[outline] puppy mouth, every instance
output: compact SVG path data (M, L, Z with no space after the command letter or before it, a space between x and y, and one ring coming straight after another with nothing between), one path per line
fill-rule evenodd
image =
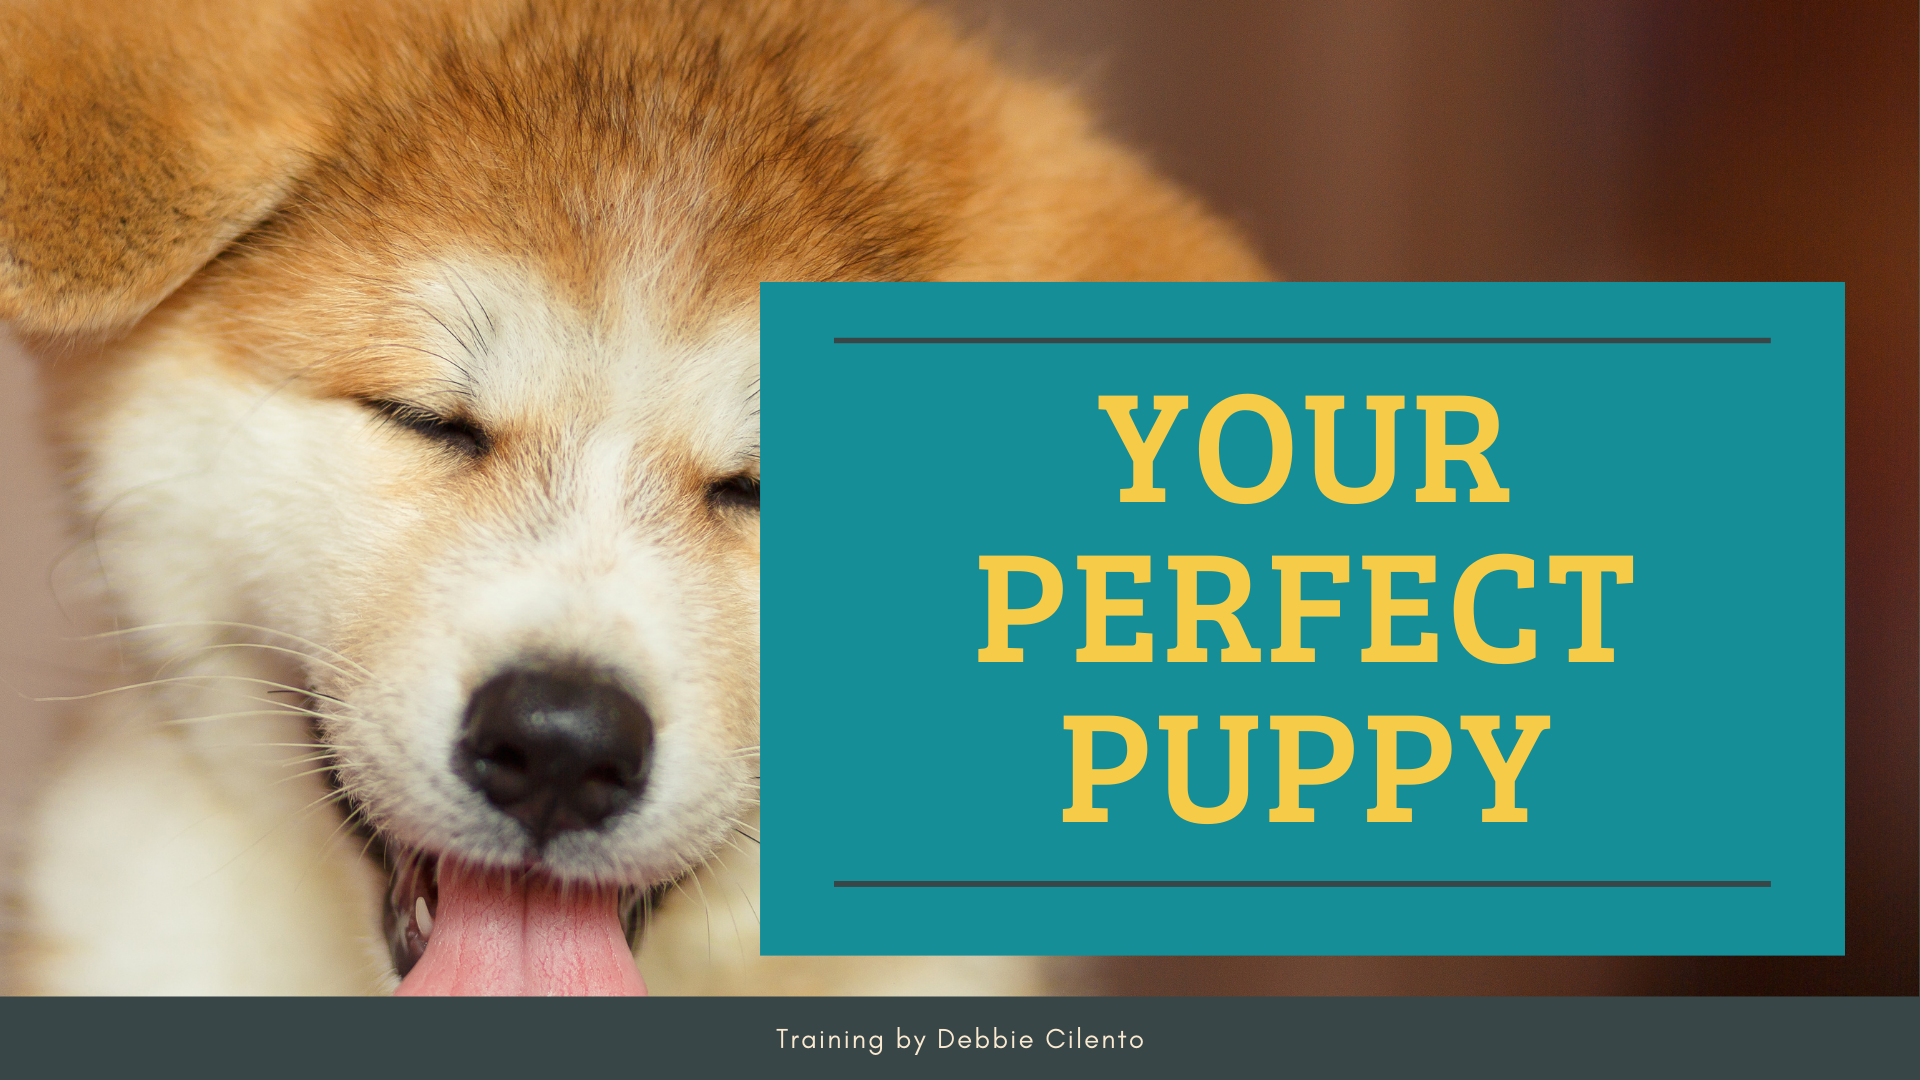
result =
M450 856L404 847L373 825L363 806L342 788L336 767L323 772L353 832L364 839L364 852L387 872L390 881L382 914L384 936L402 996L627 996L647 993L632 956L642 928L641 912L652 895L636 886L601 886L561 881L539 867L484 867Z
M402 979L397 995L613 996L646 994L632 957L642 893L637 889L586 885L558 880L540 870L485 867L450 857L414 852L390 860L390 888L384 916L385 935L395 969Z
M492 866L452 853L436 853L400 844L342 783L336 757L324 771L335 795L390 877L382 925L390 957L401 980L397 995L644 995L633 956L642 892L639 888L571 881L556 875L536 855L520 866ZM530 833L536 853L545 849L553 833L595 828L634 801L644 785L653 732L651 717L629 691L599 670L559 665L519 666L497 676L475 691L453 765L476 791ZM313 727L316 744L323 742L315 709Z

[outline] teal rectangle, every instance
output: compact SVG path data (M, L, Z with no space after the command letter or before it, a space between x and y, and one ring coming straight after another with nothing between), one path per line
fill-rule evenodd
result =
M763 286L763 950L780 954L1839 954L1844 951L1844 287L1838 284L770 284ZM1240 393L1266 397L1287 416L1292 465L1275 495L1246 505L1217 497L1202 472L1199 434L1212 407ZM1262 661L1224 664L1221 627L1197 624L1209 663L1174 663L1176 580L1168 556L1228 556L1247 568L1251 593L1236 614ZM1456 502L1417 502L1426 471L1423 396L1478 397L1498 411L1498 435L1485 455L1508 502L1472 502L1469 465L1446 466ZM1332 716L1353 732L1353 763L1338 781L1301 789L1313 823L1268 821L1279 795L1277 714ZM1436 780L1398 790L1411 822L1375 822L1377 751L1369 716L1430 716L1451 734L1451 763ZM1107 822L1070 822L1072 715L1127 716L1147 737L1146 765L1131 781L1093 789ZM1044 557L1064 580L1057 612L1009 633L1021 663L984 663L988 576L980 556ZM1167 786L1167 715L1192 715L1190 799L1205 807L1227 797L1227 715L1254 715L1245 808L1228 822L1198 825L1174 813ZM1144 615L1109 620L1114 644L1152 634L1152 663L1075 662L1086 639L1084 556L1150 556L1150 580L1110 575L1110 596L1141 599ZM1370 396L1397 396L1393 486L1367 504L1334 503L1316 485L1313 396L1344 396L1335 428L1339 480L1364 485L1375 457ZM1394 643L1437 635L1436 662L1365 663L1373 595L1363 556L1433 555L1436 580L1396 575L1393 596L1427 601L1427 614L1394 619ZM1282 634L1277 555L1347 555L1348 582L1309 576L1304 596L1341 602L1341 615L1302 621L1313 663L1269 662ZM1512 753L1517 715L1550 715L1515 784L1525 823L1481 821L1495 784L1460 717L1498 714L1500 752ZM1534 587L1495 572L1476 593L1478 631L1496 647L1534 630L1534 659L1497 665L1468 654L1452 618L1457 578L1471 562L1497 552L1533 560ZM1153 465L1165 502L1121 502L1134 468L1100 396L1134 396L1139 433L1152 427L1155 396L1187 397ZM1633 582L1604 579L1602 632L1613 662L1580 664L1582 585L1548 581L1551 556L1631 555ZM1220 427L1221 474L1251 488L1272 464L1269 426L1244 411ZM1219 887L847 887L846 882L1110 882L1291 884ZM1476 419L1458 411L1444 417L1446 442L1469 443ZM1014 573L1009 604L1035 604L1040 579ZM1099 734L1094 764L1118 765L1123 738ZM1198 603L1224 599L1226 578L1200 574ZM1308 735L1300 764L1324 764L1330 741ZM1404 734L1402 768L1425 759L1425 739ZM1030 339L1272 339L1036 342Z

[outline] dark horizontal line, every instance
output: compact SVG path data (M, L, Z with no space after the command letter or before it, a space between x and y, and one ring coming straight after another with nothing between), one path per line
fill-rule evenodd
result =
M1771 337L835 337L834 344L926 345L930 344L999 345L1108 345L1112 344L1185 345L1285 344L1290 345L1563 345L1586 344L1609 345L1690 345L1771 344Z
M1561 880L1524 881L1512 880L1473 881L1469 880L1396 881L1380 880L1337 881L1289 880L1268 881L1258 880L1133 880L1129 881L1045 880L952 880L835 880L835 888L1770 888L1772 881L1710 880L1695 881Z

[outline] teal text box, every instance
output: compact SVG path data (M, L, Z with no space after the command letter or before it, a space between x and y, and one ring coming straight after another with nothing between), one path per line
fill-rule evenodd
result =
M780 954L1839 954L1844 950L1843 287L1837 284L771 284L764 287L763 949ZM1288 418L1292 464L1279 491L1257 503L1226 502L1203 477L1199 434L1212 407L1241 393L1268 398ZM1236 614L1261 661L1225 664L1220 626L1197 623L1208 663L1168 663L1177 632L1175 556L1227 556L1247 568L1251 592ZM1425 396L1477 397L1498 411L1498 436L1485 455L1509 501L1476 503L1468 464L1446 466L1456 502L1417 502L1427 469ZM1270 716L1331 716L1353 733L1353 763L1339 780L1301 789L1313 823L1269 821L1279 797L1278 740ZM1021 663L985 663L988 577L981 556L1040 556L1060 570L1063 598L1051 618L1009 630ZM1148 758L1133 780L1093 789L1107 822L1070 822L1072 715L1126 716L1144 731ZM1411 822L1372 821L1379 763L1369 716L1428 716L1450 733L1451 762L1437 780L1397 789ZM1076 662L1088 630L1082 556L1148 556L1150 580L1108 575L1109 596L1140 600L1144 614L1108 620L1111 644L1151 633L1153 662ZM1170 805L1166 716L1193 715L1188 795L1203 808L1228 796L1226 716L1254 715L1244 810L1217 825L1185 821ZM1368 396L1397 397L1393 486L1366 504L1332 502L1316 485L1313 396L1336 396L1338 479L1356 488L1372 477L1375 431ZM1391 624L1396 645L1437 638L1434 662L1363 662L1373 637L1370 556L1432 556L1435 581L1396 574L1391 592L1428 608ZM1272 663L1283 630L1277 555L1347 556L1348 582L1309 574L1302 595L1341 603L1340 615L1302 620L1313 663ZM1550 716L1515 784L1525 823L1483 821L1495 783L1461 716L1499 715L1498 750L1513 753L1517 715ZM1154 397L1187 397L1154 463L1164 502L1121 502L1134 470L1101 396L1132 396L1140 435L1155 423ZM1504 571L1487 576L1473 604L1479 634L1498 648L1534 631L1533 660L1490 664L1462 646L1452 612L1461 571L1494 553L1532 559L1533 588ZM1631 555L1633 582L1604 578L1602 636L1614 660L1580 664L1582 585L1548 581L1551 557ZM1219 428L1220 474L1253 488L1273 463L1269 425L1242 411ZM1119 765L1123 737L1099 733L1093 765ZM1036 603L1040 579L1013 573L1009 604ZM1474 416L1445 413L1447 443L1473 439ZM1424 736L1400 735L1402 769L1427 759ZM1226 577L1199 574L1197 603L1225 599ZM1300 765L1326 764L1330 740L1304 736Z

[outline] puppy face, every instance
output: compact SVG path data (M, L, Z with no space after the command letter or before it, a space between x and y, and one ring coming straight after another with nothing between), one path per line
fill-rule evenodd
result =
M401 269L393 292L335 280L326 304L334 311L390 312L379 335L345 348L331 335L307 348L228 331L229 362L183 357L166 400L179 404L181 375L204 383L191 394L205 410L143 409L105 424L96 478L102 491L154 491L122 529L189 535L208 566L251 567L243 601L274 625L322 647L306 672L346 791L390 841L414 851L453 852L493 865L539 864L568 879L622 884L663 882L687 870L747 811L757 742L758 360L750 321L744 318L692 340L662 333L643 299L594 308L511 263L452 257ZM625 693L645 716L629 804L589 827L554 831L489 799L472 768L475 692L503 675L557 671L585 672ZM152 457L152 445L193 447L203 458L189 482ZM249 317L302 328L326 317L296 310L256 309ZM288 526L209 532L197 520L258 521L263 515ZM258 289L267 271L249 267L219 284ZM122 533L118 540L134 552L177 543Z
M750 815L757 794L759 365L751 308L711 320L701 333L672 332L644 285L612 277L600 293L577 291L463 236L443 253L372 268L345 252L319 258L297 232L330 225L324 217L226 259L151 317L73 418L87 463L80 480L101 563L121 602L141 623L247 623L277 632L257 639L304 655L298 673L271 677L309 687L319 735L355 820L378 833L397 872L443 856L633 892L678 877L702 860ZM636 749L604 759L611 805L570 814L573 778L518 799L503 797L481 772L545 773L536 731L486 743L484 687L531 677L601 688L637 716ZM218 630L182 628L163 644L173 654L223 637ZM431 890L432 875L396 882L398 915ZM409 942L396 934L396 964L406 968Z
M1103 141L1063 96L1010 78L930 15L882 0L664 4L585 0L420 0L414 3L26 0L0 12L0 88L20 109L0 138L0 315L40 341L82 522L124 620L179 628L156 660L245 624L296 665L327 762L356 817L388 845L400 922L423 886L414 869L445 858L635 894L695 867L751 812L757 792L760 454L756 290L760 280L1238 279L1262 274L1234 237ZM389 916L396 965L404 972L421 945Z

